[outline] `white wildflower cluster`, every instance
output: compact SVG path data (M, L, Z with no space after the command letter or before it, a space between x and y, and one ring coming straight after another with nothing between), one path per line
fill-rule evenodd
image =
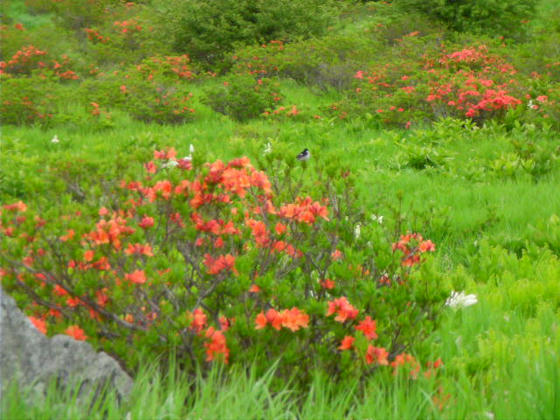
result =
M459 292L452 291L450 297L446 300L445 305L454 308L461 308L471 306L478 302L477 296L473 294L467 295L463 291Z
M379 224L383 224L383 220L384 216L380 215L371 214L373 215L370 216L373 221Z
M51 143L59 143L60 140L59 139L56 134L55 134L51 140Z
M355 239L359 239L361 232L361 228L360 224L355 225L354 234Z

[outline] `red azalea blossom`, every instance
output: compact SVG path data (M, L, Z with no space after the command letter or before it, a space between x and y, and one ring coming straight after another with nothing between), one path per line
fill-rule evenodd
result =
M372 320L370 316L366 316L365 319L360 322L358 326L355 327L356 330L362 331L365 336L368 340L372 340L377 338L378 336L376 333L376 328L377 328L375 320Z
M381 347L375 347L369 344L366 354L366 363L369 364L376 363L380 365L389 365L388 358L388 353L386 349Z
M136 270L132 273L124 275L126 279L135 284L143 284L147 281L146 276L143 270Z
M217 355L222 354L224 363L228 364L229 354L229 350L227 347L226 339L224 335L220 330L216 330L211 326L206 332L205 336L211 341L203 343L206 349L207 358L205 360L210 361L214 360Z
M206 315L201 308L196 308L191 315L190 313L188 317L192 317L192 321L190 327L197 333L201 332L206 326L207 322L207 317Z
M351 336L345 336L342 341L340 346L337 348L342 351L344 350L348 350L352 348L355 341L355 338Z
M346 297L341 297L328 302L328 308L326 316L329 316L336 313L335 321L342 323L349 319L355 319L359 312L359 311L350 304Z
M39 331L43 334L46 335L47 331L46 321L44 319L38 318L32 316L28 316L29 320L31 321L38 331Z
M88 338L80 327L76 325L71 325L73 326L69 326L65 331L65 334L70 336L76 340L80 341L84 341Z

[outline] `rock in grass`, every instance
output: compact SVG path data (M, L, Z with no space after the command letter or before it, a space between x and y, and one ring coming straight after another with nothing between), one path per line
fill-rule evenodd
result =
M105 353L96 353L89 343L77 341L67 335L59 335L49 338L40 333L19 309L12 298L0 289L0 381L2 395L13 381L17 381L20 388L31 388L33 398L44 393L48 384L54 381L64 389L78 390L77 399L82 402L95 401L106 387L114 389L119 400L126 399L132 387L132 380L128 374L124 372L115 360Z

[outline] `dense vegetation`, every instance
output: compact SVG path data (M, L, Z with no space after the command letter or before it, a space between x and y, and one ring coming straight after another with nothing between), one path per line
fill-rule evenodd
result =
M110 397L94 406L94 416L145 418L181 417L328 418L558 418L560 414L559 324L560 312L560 8L549 0L356 2L348 0L217 1L12 0L2 14L0 214L0 279L39 330L48 335L65 333L114 355L137 380L131 401L119 404ZM2 403L2 412L52 417L92 417L53 387L45 404L33 404L14 386ZM294 159L304 147L312 150L309 162Z

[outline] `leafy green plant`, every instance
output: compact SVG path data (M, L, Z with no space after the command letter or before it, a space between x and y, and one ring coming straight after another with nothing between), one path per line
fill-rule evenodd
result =
M324 33L330 20L335 15L332 1L323 2L316 0L281 0L273 3L259 0L219 0L208 2L198 0L179 3L167 0L160 0L156 7L161 13L162 24L161 29L165 35L173 40L174 50L187 53L199 61L216 64L237 45L263 43L273 40L293 40L299 37L307 37Z
M537 3L537 0L488 0L458 0L431 0L427 1L413 0L397 0L393 3L403 11L418 11L443 22L452 29L460 32L497 33L504 36L517 37L524 35L528 21L534 16Z
M282 98L280 93L278 84L268 78L256 78L249 75L241 75L224 80L222 84L207 89L203 101L210 106L213 110L222 114L227 115L239 121L245 121L259 116L276 104L280 102Z

